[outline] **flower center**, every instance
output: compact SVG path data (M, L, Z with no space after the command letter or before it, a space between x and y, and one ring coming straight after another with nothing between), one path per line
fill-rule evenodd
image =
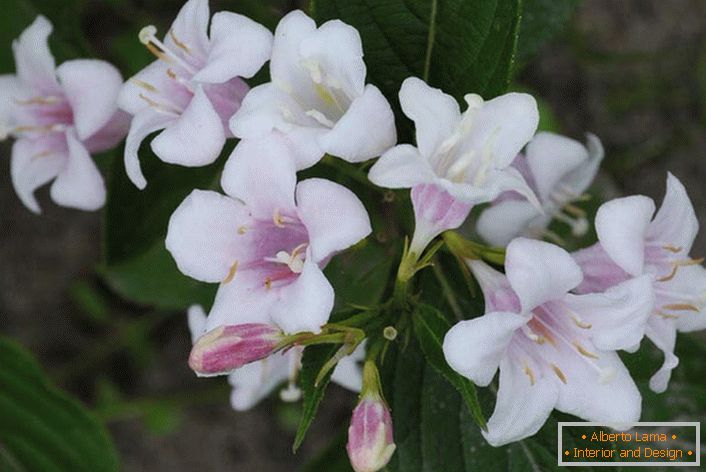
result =
M294 273L298 274L302 272L304 266L305 252L308 243L302 243L292 250L291 254L283 250L276 253L275 257L265 257L264 260L285 265Z
M17 105L13 117L14 124L0 123L0 141L12 136L19 138L25 136L31 138L56 133L64 133L73 123L73 113L68 102L62 95L47 95L45 96L37 96L27 99L13 99Z

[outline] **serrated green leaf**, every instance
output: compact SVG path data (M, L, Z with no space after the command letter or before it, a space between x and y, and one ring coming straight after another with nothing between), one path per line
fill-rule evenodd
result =
M516 45L520 14L519 0L381 0L373 2L366 0L315 0L310 3L310 9L317 22L339 19L357 28L361 35L368 74L368 81L378 86L395 109L399 127L407 121L403 119L395 98L404 79L414 76L424 79L431 85L442 89L461 102L465 94L472 92L491 98L504 92L509 84Z
M302 357L302 367L300 373L300 385L302 389L303 397L303 401L302 414L294 441L293 448L295 453L303 441L308 430L315 416L326 389L329 383L333 370L331 370L320 380L318 385L314 384L321 369L328 360L333 357L340 347L338 344L325 344L319 345L307 346Z
M18 345L4 337L0 340L0 469L5 470L88 472L118 470L118 461L116 453L105 429L76 401L50 384L35 360Z
M475 387L472 382L453 371L445 360L443 352L443 340L446 333L452 326L435 307L427 305L419 305L413 316L413 325L415 334L422 351L430 365L458 390L477 424L482 428L486 428L486 423L477 395Z

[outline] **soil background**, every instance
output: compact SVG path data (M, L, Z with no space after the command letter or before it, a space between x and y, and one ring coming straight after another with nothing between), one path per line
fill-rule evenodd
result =
M331 388L304 446L297 455L290 454L296 415L294 410L270 399L249 412L237 413L230 409L227 390L221 381L197 381L185 365L190 343L183 313L157 321L148 332L149 343L131 339L120 326L104 327L127 337L129 349L95 346L93 331L94 321L81 317L79 279L93 285L92 270L99 258L100 215L62 209L49 203L46 191L40 192L44 213L40 218L26 210L15 196L9 178L9 147L6 142L0 149L0 268L0 331L15 338L34 353L61 385L91 404L112 394L111 385L118 385L125 398L145 398L161 406L146 419L139 408L127 400L121 409L106 413L126 471L293 471L320 449L338 429L345 427L356 396L336 387ZM539 56L520 73L519 82L547 101L564 133L580 140L587 130L600 136L607 150L601 179L621 194L644 194L661 201L668 169L685 183L702 224L706 221L706 3L701 0L585 0L565 33L543 47ZM706 231L702 231L691 254L706 255ZM119 306L127 327L139 315L129 306ZM170 396L172 391L194 391L190 397ZM75 359L76 352L88 352L86 359Z

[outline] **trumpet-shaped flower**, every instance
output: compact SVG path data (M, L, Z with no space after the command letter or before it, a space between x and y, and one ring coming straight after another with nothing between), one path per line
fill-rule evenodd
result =
M301 357L303 349L299 347L294 347L284 352L275 354L260 360L246 364L229 373L228 380L233 388L231 395L231 406L238 411L242 411L250 409L280 385L286 383L286 387L279 392L283 401L295 401L299 399L301 393L296 384L301 364ZM333 382L347 389L355 392L360 391L362 382L362 370L359 364L365 356L364 345L362 344L349 356L345 357L339 361L331 377ZM188 309L188 321L192 339L194 345L205 334L206 320L206 314L201 306L195 305Z
M288 146L273 137L265 142L243 141L236 147L224 170L221 184L227 195L211 191L194 190L175 211L169 223L166 245L183 273L200 281L220 284L207 324L208 331L220 326L248 323L275 323L287 334L303 331L319 332L321 326L327 322L333 305L334 291L321 270L332 255L354 244L369 234L371 229L367 212L356 196L346 188L327 180L315 178L296 183L296 171Z
M609 201L599 208L595 223L599 241L596 245L573 254L587 277L578 289L584 293L603 290L630 278L647 274L652 280L656 301L647 325L646 336L664 353L665 359L663 365L650 380L650 388L658 393L666 390L672 371L679 362L674 353L677 331L686 332L706 329L706 269L701 265L702 259L694 259L689 256L693 242L698 231L698 222L692 205L684 187L677 178L668 174L666 195L659 210L655 215L655 204L650 198L643 196L632 196Z
M146 26L140 33L140 40L158 59L127 81L120 94L119 106L134 116L125 146L125 160L126 172L133 183L141 189L147 186L137 154L141 143L149 134L162 130L151 142L151 147L156 156L165 162L192 167L203 166L216 161L229 134L227 121L238 109L249 88L242 78L251 78L271 56L272 33L263 26L241 15L229 12L219 12L213 15L208 36L209 20L208 0L189 0L182 8L163 41L158 40L156 27Z
M410 251L419 256L424 249L433 239L444 231L458 228L464 221L473 206L457 200L447 192L437 185L433 184L420 184L414 186L411 191L411 196L415 217L415 231L410 246Z
M326 152L354 163L377 157L396 143L394 116L389 104L377 87L365 83L366 72L360 36L356 29L338 20L329 21L317 28L315 22L301 11L294 11L285 16L276 28L270 67L271 82L255 87L245 98L241 107L231 120L231 130L235 136L245 139L261 139L272 132L284 135L294 152L299 169L314 165Z
M539 238L545 235L558 238L546 229L551 221L555 219L569 225L574 236L582 236L588 231L588 222L584 211L572 204L581 199L597 173L604 154L600 140L592 134L587 135L587 147L572 139L551 133L542 132L537 134L527 146L525 154L518 155L513 162L513 166L520 171L536 194L541 204L541 211L516 192L505 192L488 208L481 213L477 225L477 232L489 243L498 246L506 246L513 238L520 236Z
M488 431L483 433L490 444L498 446L535 434L547 419L553 408L589 420L620 425L637 421L640 415L641 399L639 392L615 350L634 345L643 335L654 298L649 277L631 279L602 293L582 295L568 293L582 281L582 271L566 251L549 243L521 238L512 241L507 248L505 276L479 260L469 261L469 266L481 286L486 302L486 315L458 323L446 335L443 347L447 362L454 370L481 386L489 385L499 367L499 388L495 410L488 422Z
M105 185L101 175L91 158L90 153L103 151L112 147L123 138L127 129L127 115L118 111L116 101L122 82L121 74L111 65L103 61L87 59L70 60L57 67L48 46L48 38L52 31L52 24L44 17L39 15L12 45L17 75L0 75L0 140L10 136L16 139L12 148L11 175L13 186L22 203L33 212L40 214L41 210L34 194L35 190L53 180L50 191L52 200L62 206L92 211L101 208L105 201Z
M407 78L398 93L403 112L415 122L417 147L406 144L396 146L385 153L370 170L369 179L377 185L389 188L408 188L420 184L436 184L455 198L467 204L475 204L492 201L503 191L515 190L539 206L533 193L519 172L509 165L535 133L539 117L535 100L528 94L510 93L485 102L479 95L469 94L464 96L469 108L462 114L454 98L416 78Z

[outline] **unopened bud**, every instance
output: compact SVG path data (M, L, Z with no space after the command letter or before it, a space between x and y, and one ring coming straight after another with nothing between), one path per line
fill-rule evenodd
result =
M246 364L268 357L285 337L282 331L277 327L267 324L250 323L246 324L222 326L210 331L199 338L193 346L189 359L189 366L200 376L212 376L226 374Z
M374 395L365 395L354 409L348 433L347 453L351 464L355 472L376 472L385 467L392 457L396 447L393 441L393 432L391 416L389 410L381 397Z
M353 413L348 433L347 453L352 467L357 472L376 472L385 467L390 460L396 448L393 439L393 432L392 421L389 409L382 397L379 373L373 361L365 361L363 373L363 384L360 400Z

